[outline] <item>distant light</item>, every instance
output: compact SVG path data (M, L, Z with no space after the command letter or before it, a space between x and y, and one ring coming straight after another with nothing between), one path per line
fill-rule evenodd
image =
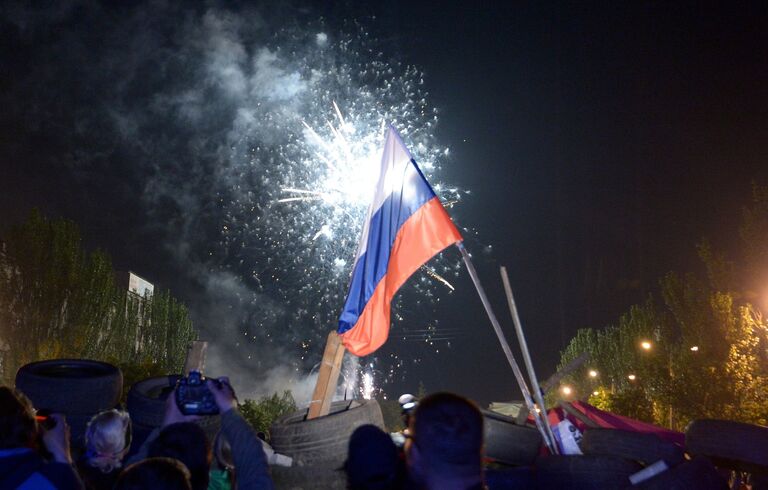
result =
M699 348L698 346L692 346L690 349L691 351L696 352L700 349Z
M640 345L645 350L650 350L652 346L651 342L647 341L642 341Z
M561 388L562 393L567 396L572 394L572 388L566 385Z
M594 391L593 394L594 396L598 396L599 395L599 391Z
M589 374L589 376L593 378L597 377L598 374L597 371L593 370L590 370L588 374Z
M628 377L629 380L632 381L636 380L636 375L632 374L629 374Z

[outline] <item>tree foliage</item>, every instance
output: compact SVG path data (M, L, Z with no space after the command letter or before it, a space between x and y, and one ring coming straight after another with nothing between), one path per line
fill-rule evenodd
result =
M79 232L75 224L66 220L49 220L34 210L27 221L10 229L3 237L0 250L0 380L5 384L11 384L18 368L24 364L41 359L74 357L102 360L114 363L124 368L127 382L134 376L178 372L182 369L188 342L196 338L186 307L171 296L168 291L159 291L154 296L141 298L115 285L115 275L109 255L101 251L87 252L83 249Z
M262 398L258 400L247 399L241 404L239 404L239 410L248 423L258 432L262 432L269 435L269 429L273 422L279 417L297 410L297 406L290 390L285 390L282 395L275 393L270 396Z
M641 305L635 305L619 319L618 324L599 329L580 329L561 355L560 368L586 351L591 360L563 381L572 384L577 394L601 408L642 420L681 429L690 421L697 418L722 418L762 424L768 422L768 360L766 355L768 344L768 324L759 309L749 301L757 299L755 271L768 268L768 188L755 185L752 204L745 209L738 235L741 240L741 251L735 259L728 258L705 241L698 246L698 253L706 272L703 277L690 274L669 273L659 281L659 292ZM652 343L649 350L640 347L643 340ZM598 377L588 377L588 370L598 371Z

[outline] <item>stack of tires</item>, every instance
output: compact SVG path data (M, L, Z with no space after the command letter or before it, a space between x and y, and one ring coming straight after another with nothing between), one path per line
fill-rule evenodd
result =
M536 428L526 425L518 425L515 419L489 410L481 410L484 420L484 455L488 467L486 471L486 482L489 489L524 488L535 488L535 480L532 466L541 452L543 441L542 436Z
M56 359L30 363L20 368L16 374L15 386L31 400L36 409L64 414L71 429L71 445L76 450L83 450L85 429L92 416L101 411L115 408L119 403L123 385L123 377L121 371L113 365L98 361L78 359Z
M131 454L137 451L152 431L162 425L167 400L182 375L178 374L152 377L140 381L132 385L127 395L126 408L131 417L133 428L133 437L131 447ZM209 440L213 441L220 427L220 415L203 417L195 422L205 430Z
M685 431L685 450L674 445L655 439L649 434L625 433L613 444L604 444L602 449L614 451L627 456L632 455L646 463L652 458L662 458L669 468L631 487L641 489L661 490L671 489L712 490L729 488L728 477L733 477L732 488L742 488L742 483L753 490L768 489L768 427L723 420L704 419L693 421ZM586 452L594 449L593 438L601 433L592 428L585 433L582 449ZM618 434L624 431L604 430L601 432Z
M749 474L749 483L751 490L763 490L768 489L768 427L731 421L710 419L694 420L686 429L686 448L689 454L697 458L712 461L719 469L735 472L739 476L744 473Z
M536 466L538 488L575 488L584 489L627 488L632 485L631 476L652 465L674 469L686 461L683 449L676 444L661 439L653 434L611 429L593 428L586 430L580 444L583 455L566 455L543 457L538 460ZM704 490L711 487L705 485L694 487ZM668 488L652 486L646 488Z
M537 429L526 425L518 425L514 419L489 410L481 410L484 418L484 446L486 459L494 463L516 466L524 466L533 464L540 452L543 440Z
M709 458L700 451L685 450L681 446L661 439L653 434L612 429L593 428L586 430L580 444L582 455L542 455L533 464L506 469L494 468L487 470L487 484L490 489L517 488L598 490L631 488L659 490L709 490L728 488L724 478ZM761 456L753 455L753 460L767 458L764 452ZM645 479L639 478L643 471L649 475ZM743 449L746 454L751 449Z
M270 442L275 452L293 457L293 467L286 467L272 466L272 475L277 488L286 489L346 489L345 475L342 468L347 458L349 438L360 425L373 424L384 430L383 416L378 403L374 400L334 401L328 415L307 421L308 409L301 410L281 417L273 423L270 429Z

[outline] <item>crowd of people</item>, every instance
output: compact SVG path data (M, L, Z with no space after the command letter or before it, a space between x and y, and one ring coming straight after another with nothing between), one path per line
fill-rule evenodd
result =
M61 414L40 415L24 394L13 388L0 387L0 489L120 490L151 489L191 490L270 489L274 487L262 442L239 412L234 392L224 377L217 382L207 381L221 416L221 430L212 443L194 420L199 417L182 414L172 395L167 398L162 425L151 433L136 452L129 456L132 432L129 414L119 410L104 411L92 417L85 434L85 450L74 460L70 446L70 428ZM407 424L404 444L400 448L390 435L373 425L359 426L350 438L348 457L343 469L349 489L368 490L421 489L484 489L482 464L483 416L473 402L454 394L440 393L425 397L413 410L404 411Z

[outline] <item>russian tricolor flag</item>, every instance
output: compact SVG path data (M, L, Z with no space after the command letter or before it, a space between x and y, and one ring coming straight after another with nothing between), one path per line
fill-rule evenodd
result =
M375 351L386 341L390 326L390 303L395 293L414 272L432 257L448 246L463 239L394 128L390 126L387 131L378 182L373 200L369 208L357 254L347 299L340 317L338 331L347 350L358 356L364 356Z

